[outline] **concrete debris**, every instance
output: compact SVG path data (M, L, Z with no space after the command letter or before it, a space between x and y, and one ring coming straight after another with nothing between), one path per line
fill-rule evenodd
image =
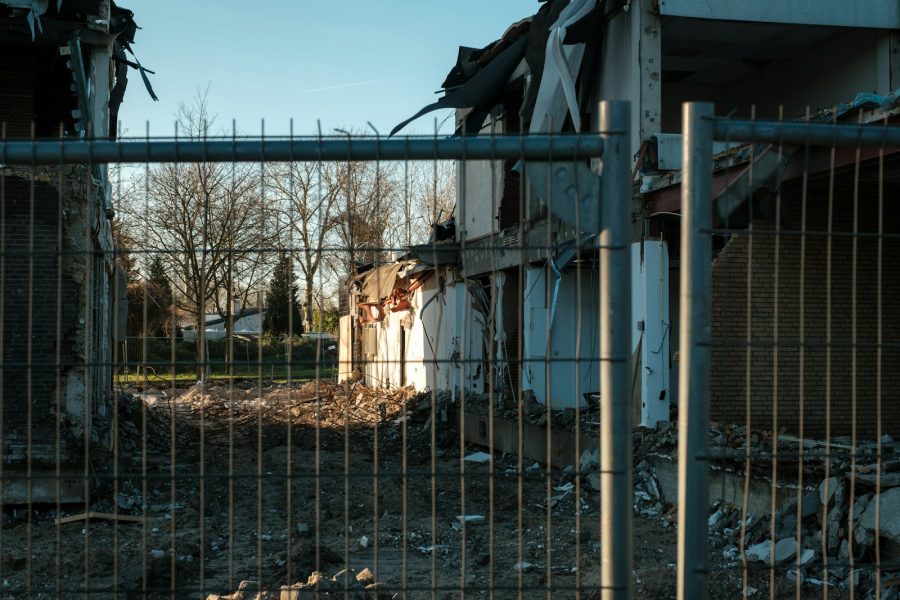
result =
M530 572L535 567L532 563L525 561L521 561L516 563L513 567L514 570L518 572Z
M491 455L485 452L479 451L465 456L464 461L479 464L485 463L489 462Z
M476 525L485 524L487 521L486 517L482 515L460 515L456 517L460 524L472 525Z
M859 526L874 536L876 529L876 511L880 511L880 517L877 527L881 536L885 537L894 542L900 542L900 488L893 488L884 492L874 501L869 502L859 521Z
M791 538L786 538L779 541L773 545L770 541L762 542L753 546L746 551L747 559L756 560L768 564L781 564L793 558L797 552L797 544L795 539Z
M580 458L580 471L582 475L587 474L599 469L600 464L599 461L600 457L598 448L593 448L584 451Z
M843 483L842 478L836 477L832 477L820 483L819 490L819 497L821 505L829 505L834 498L836 504L840 504L843 497Z
M369 568L365 568L357 572L352 569L343 569L330 578L320 572L314 572L309 575L306 582L298 582L292 585L280 587L278 596L263 595L260 599L297 600L310 600L322 598L343 598L353 600L387 600L395 596L386 590L382 583L378 582Z
M663 515L666 507L661 495L659 485L656 479L656 471L647 461L641 461L635 469L633 477L634 485L633 508L635 514L651 517L659 517Z
M851 506L849 473L845 472L817 481L815 486L800 492L799 509L795 494L794 499L782 499L782 507L774 516L774 535L768 526L772 521L768 515L748 515L746 523L741 523L741 509L728 504L716 503L710 511L708 521L711 548L721 547L721 557L735 568L740 565L741 528L744 524L745 558L751 561L784 568L787 580L794 585L823 586L846 589L852 584L861 597L869 598L875 584L871 570L850 570L851 559L862 565L875 560L874 547L878 534L882 539L881 546L884 553L891 543L900 543L900 488L889 488L878 495L861 488L858 480L856 495ZM635 473L636 490L635 501L649 502L649 494L637 484L650 475L645 466L644 471ZM875 514L876 498L881 503L881 518L879 530L876 535ZM883 581L900 580L900 572L884 570ZM827 581L821 578L823 561L827 558L829 566ZM823 536L826 555L822 556Z
M801 501L801 515L805 518L814 515L819 511L821 504L820 496L819 492L814 490L804 495Z

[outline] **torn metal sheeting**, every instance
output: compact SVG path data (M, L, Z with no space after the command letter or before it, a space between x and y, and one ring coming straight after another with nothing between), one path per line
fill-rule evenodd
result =
M521 37L509 46L485 67L477 72L472 78L437 101L423 108L413 116L397 125L391 132L390 136L394 135L416 119L432 111L445 108L462 108L485 109L493 105L505 87L510 77L524 56L526 41L526 37ZM480 129L480 122L476 128Z

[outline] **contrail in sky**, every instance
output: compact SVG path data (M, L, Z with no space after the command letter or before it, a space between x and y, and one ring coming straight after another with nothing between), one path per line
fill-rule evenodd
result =
M394 81L404 79L401 77L395 77L393 78L389 78L358 82L312 89L297 92L296 95L302 95L347 88L363 86L378 83Z

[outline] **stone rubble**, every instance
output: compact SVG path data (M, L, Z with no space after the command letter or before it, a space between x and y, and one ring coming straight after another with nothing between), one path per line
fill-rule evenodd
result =
M720 567L741 569L745 559L749 565L772 566L794 585L849 589L852 583L858 598L875 599L875 546L879 541L884 565L899 565L896 545L900 543L900 474L900 449L888 435L881 439L880 494L876 495L878 482L877 441L865 441L853 448L845 438L834 438L827 454L824 441L803 440L803 490L787 484L779 489L781 507L774 516L745 513L738 507L718 501L711 508L708 521L711 555ZM796 475L799 439L788 436L773 436L771 432L749 432L742 426L714 426L710 430L710 451L715 467L743 474L749 456L751 477L770 481L772 460L776 457L783 470L785 462L793 460L789 475ZM638 432L635 437L634 514L660 517L663 522L675 523L676 509L662 497L655 471L649 458L655 455L677 460L677 429L672 423L661 423L657 430ZM882 599L900 599L900 568L886 566L881 573ZM880 522L876 525L876 511L880 511Z

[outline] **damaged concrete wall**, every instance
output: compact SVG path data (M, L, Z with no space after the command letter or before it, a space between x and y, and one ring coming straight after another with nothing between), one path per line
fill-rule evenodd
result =
M711 420L746 424L745 389L749 385L752 395L750 418L753 429L772 429L773 383L775 375L774 328L775 299L779 301L778 401L778 426L796 434L800 425L800 265L801 243L800 235L782 235L779 256L775 255L775 236L766 234L774 228L770 222L756 221L753 241L747 234L734 235L713 264L713 340L725 343L712 347ZM804 434L823 437L826 426L827 379L826 342L828 239L825 235L806 236L805 292ZM836 235L831 237L831 430L832 435L850 435L852 419L852 361L853 237ZM857 237L858 249L856 295L858 320L856 382L858 435L872 437L876 432L876 366L878 242L874 236ZM893 267L893 258L900 255L900 240L889 238L883 241L883 353L882 378L884 431L896 435L900 430L900 413L893 409L900 389L900 319L895 300L900 294L900 276ZM853 196L842 192L834 197L833 231L847 232L853 229ZM827 194L809 194L807 231L828 230ZM871 233L878 231L877 194L862 193L859 206L859 231ZM801 225L801 197L784 192L783 228L798 231ZM750 380L746 379L746 330L748 269L752 269L752 348ZM900 211L885 202L884 232L896 234L900 229ZM774 285L776 258L780 265L779 290Z

